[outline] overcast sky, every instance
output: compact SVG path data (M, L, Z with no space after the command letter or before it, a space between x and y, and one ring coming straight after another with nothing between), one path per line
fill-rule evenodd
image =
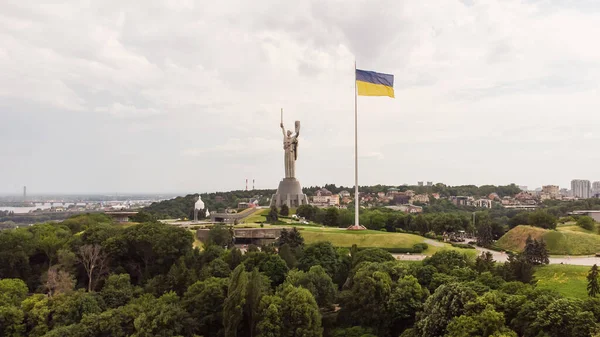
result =
M396 98L358 97L360 184L415 184L418 180L458 184L518 184L533 187L548 183L566 187L573 178L600 180L600 43L600 1L594 0L487 0L291 1L269 0L210 1L168 0L38 1L4 0L0 4L0 193L19 193L26 184L30 193L195 192L243 189L245 179L256 179L256 188L276 188L284 173L280 110L283 106L285 127L292 128L294 119L302 123L296 175L304 186L332 183L353 186L354 59L359 68L394 74Z

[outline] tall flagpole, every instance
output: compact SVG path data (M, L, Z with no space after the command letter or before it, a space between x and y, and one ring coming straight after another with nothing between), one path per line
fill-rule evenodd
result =
M357 95L356 72L356 60L354 63L355 67L354 71L355 77L355 82L354 80L355 88L355 145L355 226L359 227L359 207L360 201L359 197L358 172L358 152L357 147L358 143L357 134Z

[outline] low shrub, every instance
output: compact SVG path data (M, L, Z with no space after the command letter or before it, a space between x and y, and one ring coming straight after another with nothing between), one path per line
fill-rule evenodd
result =
M393 248L377 247L390 253L401 254L405 254L409 253L412 254L417 254L421 253L429 247L426 243L419 243L414 245L410 248L398 247ZM358 250L362 250L370 248L376 248L374 247L359 247Z
M414 248L380 248L387 251L391 253L401 254L412 253L421 253L415 251Z
M423 242L421 243L417 243L413 245L413 246L409 248L399 247L390 248L380 247L358 247L358 250L361 250L371 248L379 248L384 250L393 254L408 254L406 253L415 254L419 254L426 250L430 246Z
M434 239L435 239L436 236L435 233L432 232L428 232L423 235L423 236L427 238Z
M455 243L451 243L452 246L457 248L474 249L475 249L475 247L469 244Z
M428 249L428 244L426 243L418 243L413 245L413 250L420 252L424 251Z

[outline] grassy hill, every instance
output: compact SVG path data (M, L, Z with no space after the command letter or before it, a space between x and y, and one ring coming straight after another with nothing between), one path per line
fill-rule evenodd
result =
M307 244L323 241L328 241L337 247L351 247L354 243L359 247L376 247L388 249L391 248L412 248L414 244L428 242L428 249L422 253L426 255L431 255L441 250L455 250L473 257L474 258L477 252L475 249L468 249L456 248L447 243L435 242L420 236L406 233L390 233L372 230L354 231L348 231L335 228L311 227L298 227Z
M270 211L269 207L264 209L253 209L252 213L247 217L241 220L240 224L241 223L245 225L256 225L267 222L267 216ZM288 216L283 216L279 215L279 221L285 223L298 223L299 221L291 218L296 212L296 208L290 208ZM317 225L311 222L310 222L312 225Z
M548 230L536 227L528 226L517 226L508 232L496 242L497 248L513 251L523 251L528 234L535 239L543 239L546 243L551 255L591 255L600 252L600 235L590 232L575 231L559 227L559 230Z
M556 228L560 231L569 231L586 233L590 234L594 234L598 233L598 223L594 223L594 229L590 231L581 227L577 226L575 222L566 222L568 223L560 224Z
M301 232L307 243L323 241L330 241L334 246L341 247L350 247L354 244L360 247L374 247L397 248L410 248L415 244L424 242L424 238L418 235L399 233L390 233L370 230L358 231L348 231L335 228L304 228Z
M307 244L323 241L328 241L337 247L350 247L354 244L361 248L370 247L376 247L390 249L398 248L407 249L412 248L415 244L429 241L428 248L422 254L431 255L438 251L448 249L457 250L473 257L477 252L473 249L466 249L456 248L446 243L436 242L435 244L421 236L405 233L391 233L373 230L355 231L348 231L340 228L326 227L317 224L311 223L307 225L300 225L295 221L288 217L280 217L281 222L275 226L284 226L289 225L297 227L299 229ZM240 226L247 227L258 227L260 223L265 222L270 209L259 209L243 220ZM295 214L296 208L290 209L290 215Z
M434 242L421 236L405 233L391 233L380 231L369 230L357 231L348 231L343 229L331 227L324 227L316 224L302 225L289 223L285 225L285 222L292 222L287 218L279 218L284 222L273 226L267 224L266 227L284 227L289 229L291 226L298 228L306 243L309 244L324 241L328 241L337 247L350 247L354 244L361 248L372 247L377 247L387 249L394 249L398 248L405 249L413 248L416 243L428 243L428 249L422 252L426 255L431 255L440 250L455 250L473 257L477 254L475 249L465 249L453 247L449 244L440 242ZM248 217L244 223L239 226L244 228L259 227L259 223L251 223L254 221L264 221L268 209L260 210Z

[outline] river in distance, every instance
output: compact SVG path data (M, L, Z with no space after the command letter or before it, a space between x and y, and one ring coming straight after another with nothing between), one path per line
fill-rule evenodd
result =
M46 210L44 209L49 209L53 206L57 206L68 207L69 205L73 205L73 203L66 203L56 202L52 204L50 203L36 203L35 206L25 207L18 207L0 206L0 211L5 211L14 212L15 214L19 214L28 213L35 210L39 209ZM78 205L85 205L85 203L78 203Z

